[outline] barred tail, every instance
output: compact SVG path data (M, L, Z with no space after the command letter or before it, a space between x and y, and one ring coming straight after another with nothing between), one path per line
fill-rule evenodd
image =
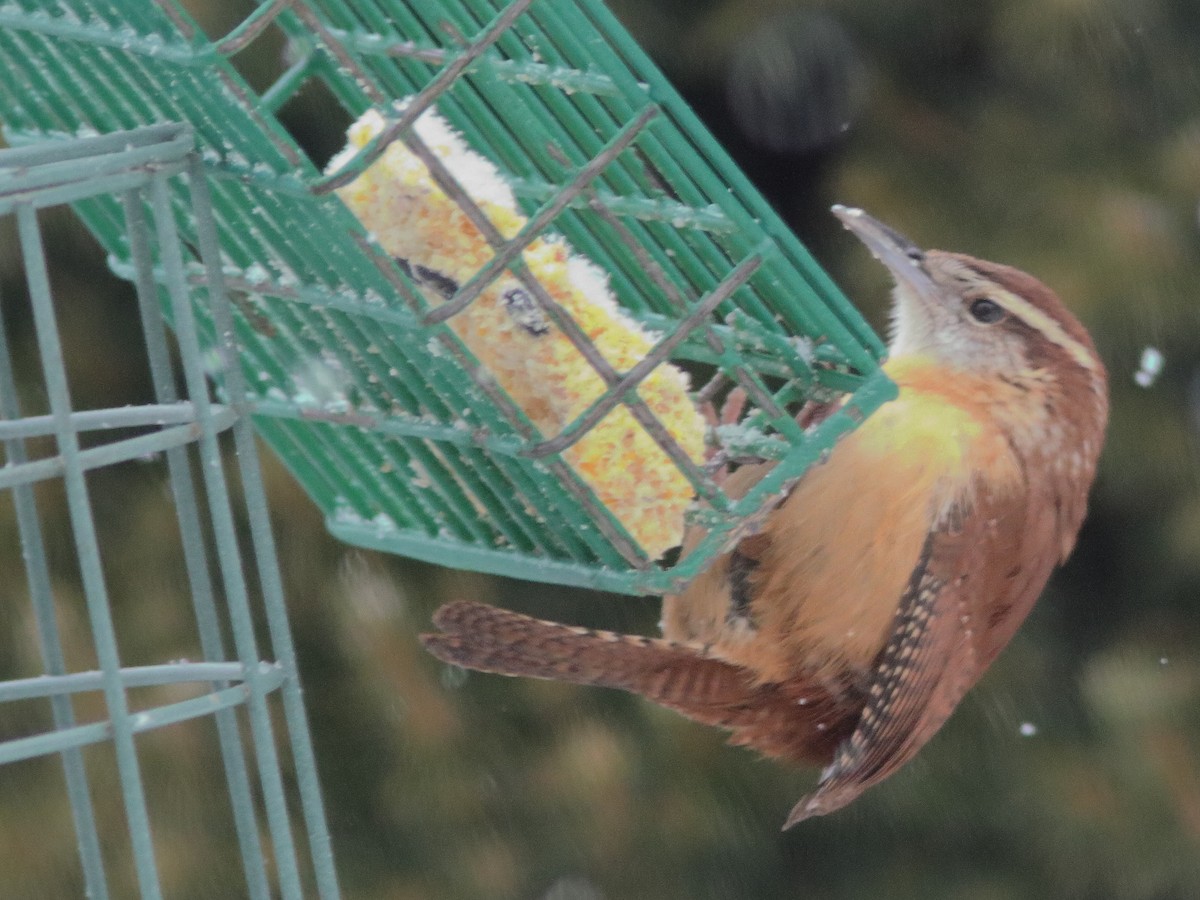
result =
M748 670L702 654L699 649L658 639L580 628L541 620L478 603L458 601L439 608L432 621L442 632L420 636L423 644L437 659L483 672L549 679L615 688L635 693L699 722L732 730L731 743L753 747L763 754L813 764L828 764L837 744L852 731L862 706L862 696L800 679L783 684L756 684Z

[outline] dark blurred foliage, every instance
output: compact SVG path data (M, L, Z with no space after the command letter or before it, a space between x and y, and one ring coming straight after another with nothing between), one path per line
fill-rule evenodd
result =
M272 504L339 868L347 898L611 900L642 898L1178 898L1200 897L1200 412L1197 217L1200 177L1200 9L1194 0L829 0L800 3L723 0L620 0L615 9L868 316L885 328L886 274L826 214L831 201L860 205L924 243L1019 265L1054 285L1090 327L1112 372L1113 421L1090 517L1077 550L1011 648L914 765L843 812L779 834L785 813L813 778L724 746L722 736L619 693L449 671L422 653L416 639L439 602L465 596L580 624L652 632L656 604L444 570L337 546L289 477L268 461ZM130 663L186 654L185 580L160 534L171 527L160 473L135 470L98 479L95 500L127 566L109 575ZM144 742L159 857L170 897L223 897L234 855L227 824L205 804L222 790L210 728L160 731ZM75 371L76 405L145 401L144 365L127 344L134 310L128 286L105 274L100 253L71 218L56 215L50 224L62 328ZM0 861L6 898L79 894L59 770L40 762L0 771ZM22 586L0 588L0 677L37 671ZM288 110L290 128L322 159L340 143L341 122L316 98ZM48 486L41 497L65 580L71 559L60 494ZM21 291L10 222L0 229L0 286L6 299ZM8 499L0 495L0 561L8 573L21 571ZM125 843L111 783L95 787L117 860ZM1161 349L1167 365L1150 389L1132 381L1145 346ZM6 302L3 310L26 365L33 361L23 306ZM187 5L218 32L234 7L196 0ZM82 630L79 598L64 588L61 613L68 636ZM239 60L253 80L278 67L268 39L262 57ZM81 634L74 661L88 664Z

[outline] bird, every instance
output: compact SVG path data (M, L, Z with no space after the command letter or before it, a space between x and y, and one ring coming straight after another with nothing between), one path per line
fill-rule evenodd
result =
M822 767L815 788L795 804L783 828L842 808L907 764L936 733L1024 622L1055 568L1070 556L1086 512L1108 421L1107 373L1088 331L1049 287L1022 270L955 252L923 249L862 210L838 205L832 211L889 271L895 283L885 370L898 394L864 420L803 476L758 528L717 559L678 594L663 597L660 637L620 634L549 622L465 599L447 603L433 615L438 632L421 635L426 649L443 661L475 670L623 689L730 734L729 742L790 763ZM742 496L773 464L758 461L732 471L723 487L732 496ZM684 554L705 535L694 525L684 536Z

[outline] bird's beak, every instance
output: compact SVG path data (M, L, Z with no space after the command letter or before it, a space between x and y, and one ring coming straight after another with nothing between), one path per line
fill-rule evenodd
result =
M940 291L925 269L925 252L895 230L857 208L834 205L832 211L849 231L855 234L874 256L887 267L900 287L924 302L932 302Z

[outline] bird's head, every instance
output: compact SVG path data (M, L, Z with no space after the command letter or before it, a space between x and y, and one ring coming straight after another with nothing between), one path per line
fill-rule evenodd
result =
M922 356L952 372L1013 379L1052 379L1064 385L1077 384L1103 396L1105 389L1105 371L1087 330L1050 289L1033 277L1017 269L960 254L936 250L922 250L898 232L860 210L835 205L834 213L889 270L896 281L889 357Z

